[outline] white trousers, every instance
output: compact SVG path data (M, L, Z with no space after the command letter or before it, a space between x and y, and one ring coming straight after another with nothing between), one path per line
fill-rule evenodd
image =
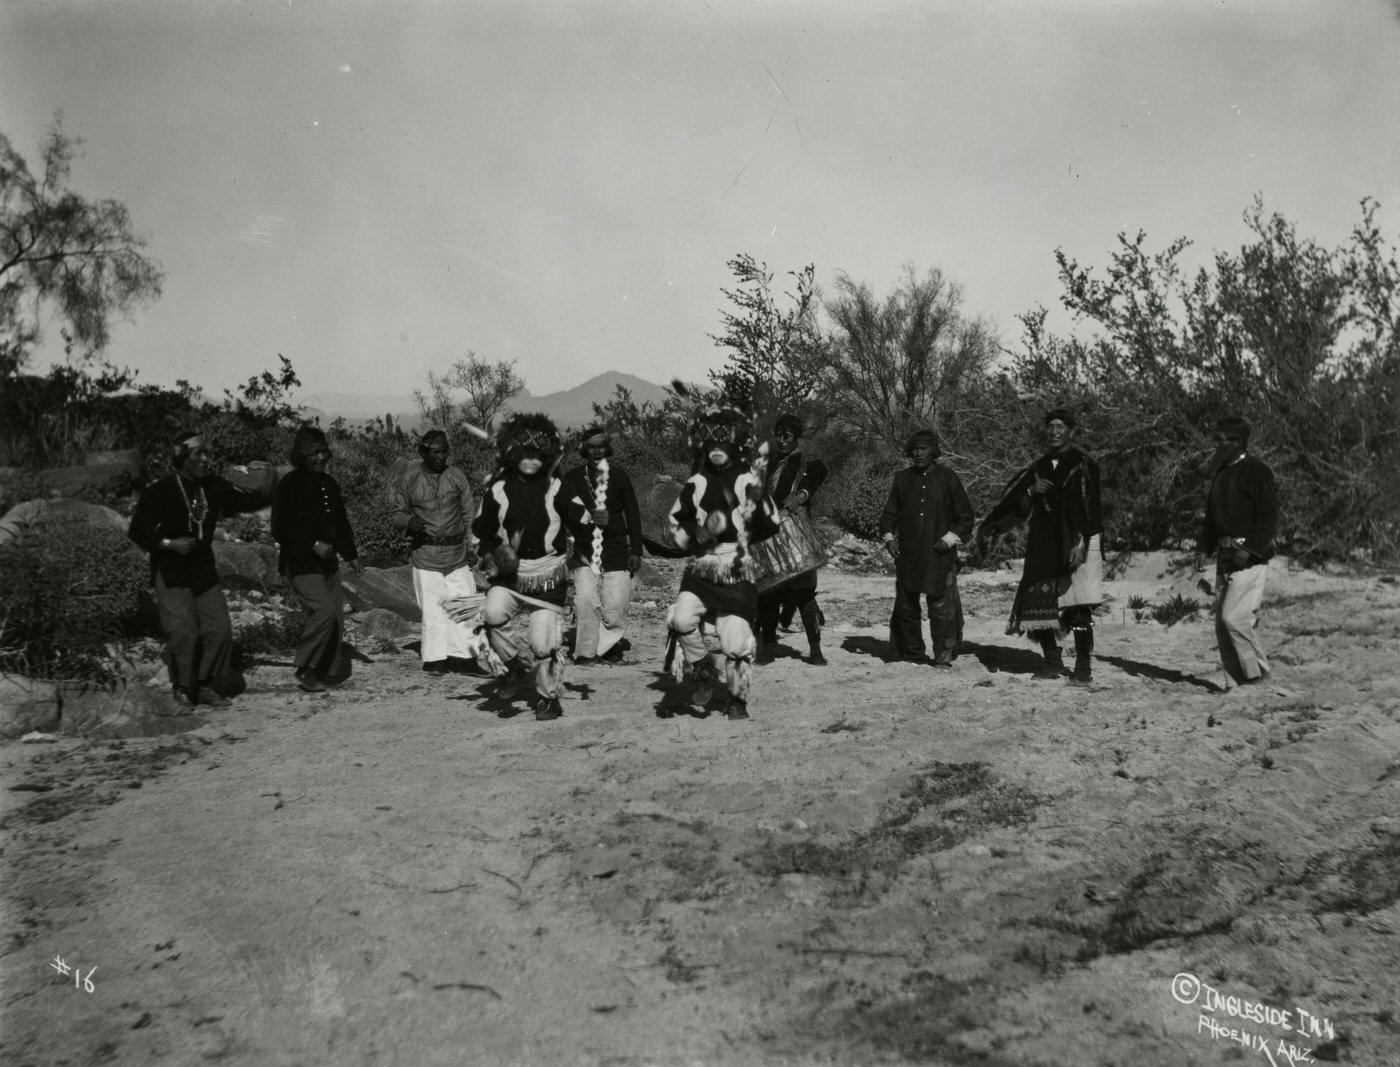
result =
M625 570L604 571L600 578L589 566L572 570L576 628L574 657L595 657L605 654L619 642L623 636L631 589L631 575Z
M467 659L475 655L470 649L471 625L453 620L442 607L442 600L476 593L476 582L471 568L465 565L447 574L438 571L414 568L412 572L415 597L422 613L421 636L421 658L423 662L436 662L452 657Z
M749 694L751 665L757 650L756 640L749 622L739 615L723 614L712 620L708 619L706 609L700 598L689 592L680 592L668 614L668 624L675 633L686 664L692 666L709 658L718 674L721 670L729 693L747 700Z
M1216 634L1222 665L1229 678L1236 683L1256 680L1269 673L1270 668L1258 636L1257 626L1268 570L1267 564L1260 563L1229 575L1227 579L1219 581L1214 607Z

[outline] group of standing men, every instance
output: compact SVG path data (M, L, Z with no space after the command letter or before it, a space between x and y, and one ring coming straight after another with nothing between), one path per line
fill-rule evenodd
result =
M618 661L627 645L624 634L633 578L641 565L644 541L637 494L625 470L614 464L607 428L593 425L580 436L581 463L560 477L561 434L544 414L516 414L505 421L497 436L500 464L476 507L467 476L451 463L447 435L433 429L419 443L421 461L395 488L394 524L410 537L414 591L422 612L421 658L428 673L445 674L452 660L484 660L503 676L504 696L532 682L536 719L559 718L564 669L563 620L569 584L574 589L575 665ZM933 668L950 670L964 634L957 580L959 544L991 538L1029 520L1025 562L1006 630L1036 639L1045 662L1037 677L1088 683L1092 675L1093 610L1103 600L1102 513L1098 465L1074 445L1075 416L1061 407L1046 414L1047 452L1015 476L979 526L959 476L938 461L940 441L932 430L917 430L905 443L910 465L896 474L879 525L897 572L889 639L892 659L925 662L920 600L927 608ZM147 486L132 517L129 536L149 554L176 703L224 706L239 688L232 667L232 630L212 551L214 526L223 517L272 505L272 534L280 546L279 567L307 615L293 665L300 688L315 693L334 683L344 654L341 561L359 574L358 553L339 486L326 470L331 454L324 432L309 426L296 431L291 454L293 469L270 491L239 488L212 472L209 449L197 434L176 443L173 473ZM781 530L785 512L806 514L828 471L796 447L804 428L795 414L777 419L774 449L756 448L747 414L717 406L700 412L691 428L692 470L668 515L670 544L688 559L668 620L667 670L692 684L692 701L705 703L723 675L728 718L747 719L752 664L772 661L779 624L801 617L812 665L824 664L815 566L760 592L755 548ZM1270 670L1256 631L1278 512L1272 472L1247 451L1249 426L1233 416L1216 426L1216 464L1198 550L1216 555L1215 623L1228 687L1259 682ZM1074 668L1067 671L1059 645L1063 633L1073 635ZM479 600L472 623L450 607ZM484 597L477 596L476 567L491 579Z
M1015 476L975 530L973 508L957 473L936 463L940 444L932 430L917 430L905 443L910 466L896 475L880 523L882 537L896 564L895 601L890 624L890 648L895 659L924 661L925 653L920 624L920 597L926 601L934 669L950 670L963 636L963 617L957 585L958 545L971 538L982 543L1028 521L1023 570L1010 613L1006 633L1029 635L1040 647L1044 663L1034 676L1085 685L1092 680L1095 608L1103 602L1103 512L1098 464L1074 444L1077 423L1071 411L1057 407L1044 415L1047 451ZM1214 434L1215 462L1198 549L1201 560L1214 553L1217 576L1213 612L1226 689L1259 683L1270 671L1256 627L1279 514L1273 476L1267 465L1246 453L1250 426L1233 415L1220 421ZM1066 669L1060 642L1065 633L1073 636L1074 668Z

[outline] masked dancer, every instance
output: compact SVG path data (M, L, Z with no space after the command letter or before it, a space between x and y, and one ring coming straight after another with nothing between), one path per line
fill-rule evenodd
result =
M693 682L692 701L699 704L707 703L722 667L729 696L724 713L733 720L749 719L750 676L756 649L753 628L757 613L758 597L751 546L773 535L779 526L776 506L764 490L764 459L751 442L751 419L738 409L713 407L701 412L691 428L690 441L694 451L693 470L669 514L669 526L675 546L692 553L682 577L679 593L668 614L669 632L667 666L678 678L687 677Z
M567 591L567 533L561 513L562 485L555 472L562 453L560 436L553 422L543 413L517 413L506 420L496 437L502 466L486 488L473 527L483 560L489 558L493 576L480 614L490 645L507 671L501 693L509 699L533 677L535 718L544 722L562 716L561 696L563 685L562 619Z

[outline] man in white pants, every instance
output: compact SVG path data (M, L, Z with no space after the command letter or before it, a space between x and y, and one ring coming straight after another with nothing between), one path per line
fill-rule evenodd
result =
M612 446L607 428L597 424L584 430L578 448L585 462L569 471L562 479L565 523L574 542L569 564L574 594L576 629L573 662L577 665L620 662L632 581L641 564L643 545L639 504L632 482L624 469L611 462Z
M415 596L422 613L421 654L424 670L437 677L449 672L449 659L472 659L470 624L454 621L443 608L443 600L475 594L477 588L472 566L477 561L469 542L469 522L475 510L469 482L461 469L448 463L450 448L445 432L431 429L420 442L421 465L409 471L394 490L396 508L392 524L408 533L412 543L411 559Z
M1234 415L1220 419L1213 436L1215 469L1206 502L1205 518L1198 544L1199 557L1214 553L1218 565L1214 614L1218 648L1225 675L1224 690L1260 683L1270 674L1270 666L1256 630L1278 521L1278 504L1274 475L1264 462L1246 453L1251 429L1244 419Z

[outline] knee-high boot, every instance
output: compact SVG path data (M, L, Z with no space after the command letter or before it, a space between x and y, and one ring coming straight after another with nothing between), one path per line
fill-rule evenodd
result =
M1040 679L1051 679L1063 677L1064 673L1063 655L1059 643L1057 631L1052 630L1035 631L1034 636L1041 648L1045 661L1044 665L1034 676Z
M1090 681L1092 676L1092 655L1094 644L1094 636L1092 626L1074 628L1073 632L1076 656L1074 669L1072 675L1072 680L1081 683L1086 683Z
M800 606L800 612L804 628L809 645L809 662L815 665L825 665L827 661L822 653L821 642L821 626L824 619L820 609L815 600L809 600Z

